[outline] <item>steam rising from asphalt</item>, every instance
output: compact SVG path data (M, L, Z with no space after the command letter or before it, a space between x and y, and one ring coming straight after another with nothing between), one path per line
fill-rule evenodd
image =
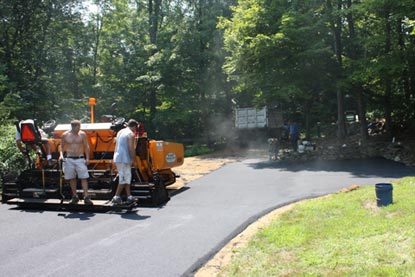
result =
M237 133L234 127L234 120L232 116L227 117L216 115L214 115L209 118L209 126L211 127L209 132L208 133L210 138L215 140L218 141L227 141L225 142L231 141L236 139L237 135Z

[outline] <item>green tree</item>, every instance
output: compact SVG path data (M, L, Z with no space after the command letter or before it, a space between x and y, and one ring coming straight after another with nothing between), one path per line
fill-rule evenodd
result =
M392 120L410 122L413 115L407 108L413 101L413 30L413 10L408 8L415 6L411 1L383 1L379 0L361 1L344 0L308 1L277 1L248 0L240 1L233 9L232 19L221 21L220 27L225 30L225 47L229 54L224 68L230 79L237 84L233 87L237 98L242 105L263 105L275 102L286 103L285 107L295 104L295 110L303 110L306 124L311 121L307 118L313 110L320 117L332 114L334 106L337 113L338 136L342 138L345 134L344 122L345 106L344 94L356 102L361 120L361 133L364 138L367 133L365 118L367 111L381 111L380 116L386 118L386 128L390 133L393 129ZM337 103L333 105L334 98Z
M80 54L86 52L82 31L84 27L79 10L80 6L79 1L65 1L2 1L2 10L4 14L1 27L1 46L0 57L6 66L7 85L0 98L4 107L11 110L10 116L18 118L37 118L41 120L45 120L51 117L57 117L58 113L69 114L74 110L71 101L64 102L65 99L74 98L78 99L82 97L82 86L79 82L78 69Z
M284 1L241 1L234 11L232 19L228 20L223 20L220 26L225 29L225 45L228 52L232 53L225 65L225 69L229 76L238 83L236 89L243 101L243 105L252 104L263 105L275 102L283 103L293 116L295 112L301 111L304 115L308 137L310 132L310 121L317 121L319 116L311 118L313 108L333 91L332 81L336 78L335 73L339 71L332 57L332 52L329 44L331 40L323 12L322 2L316 1L300 5L297 1L288 2Z

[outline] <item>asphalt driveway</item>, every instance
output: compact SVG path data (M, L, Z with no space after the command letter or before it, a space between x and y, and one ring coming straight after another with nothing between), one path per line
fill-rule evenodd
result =
M59 214L53 211L37 211L13 209L6 205L0 205L0 273L5 276L190 276L232 238L255 220L273 209L302 199L315 197L331 193L354 184L361 185L372 185L382 182L389 182L397 178L415 175L415 170L400 164L382 159L354 161L316 162L295 165L252 159L229 164L191 183L176 193L165 206L157 208L140 208L137 213L124 214L70 213Z

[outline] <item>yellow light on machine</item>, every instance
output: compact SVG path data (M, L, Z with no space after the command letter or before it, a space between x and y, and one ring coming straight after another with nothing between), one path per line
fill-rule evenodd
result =
M91 114L90 121L92 123L94 123L94 106L96 103L96 98L89 98L89 102Z

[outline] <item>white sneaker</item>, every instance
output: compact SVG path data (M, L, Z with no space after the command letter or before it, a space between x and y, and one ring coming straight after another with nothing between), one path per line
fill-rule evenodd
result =
M133 197L135 196L130 195L127 199L127 204L130 204L137 201L137 198Z
M122 202L122 200L120 196L114 196L112 200L111 199L111 204L114 205L120 205Z

